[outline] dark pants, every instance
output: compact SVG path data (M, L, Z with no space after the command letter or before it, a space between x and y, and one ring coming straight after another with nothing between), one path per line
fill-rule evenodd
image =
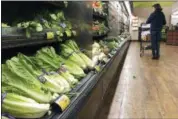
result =
M159 57L160 55L160 43L161 35L161 31L151 31L151 41L152 49L152 53L153 57Z

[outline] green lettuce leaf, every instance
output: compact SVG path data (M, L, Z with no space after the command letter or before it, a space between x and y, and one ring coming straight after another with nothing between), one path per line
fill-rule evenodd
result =
M30 58L22 54L18 54L18 56L21 62L28 71L32 73L31 74L35 75L37 79L42 73L43 75L42 78L46 80L43 84L52 92L55 93L62 93L66 92L65 87L64 85L59 85L61 84L57 82L61 82L59 81L63 80L59 74L55 75L57 74L52 74L46 75L48 74L43 74L43 73L41 69L34 64L33 63L30 59ZM67 88L67 91L70 90L70 85L68 90ZM69 83L67 86L68 88Z
M76 63L78 65L83 69L86 69L87 67L84 61L76 52L66 45L64 44L62 44L61 47L62 51L61 49L61 54L69 60Z
M2 64L2 86L3 84L2 91L5 92L12 92L29 97L37 101L38 102L43 103L47 103L51 101L52 97L52 96L45 86L41 84L39 80L38 80L29 72L21 65L19 60L17 57L13 57L12 59L7 61L6 64Z
M7 94L4 100L3 99L2 107L2 111L3 113L7 113L17 118L39 118L45 115L46 113L49 109L50 105L48 104L40 104L35 101L35 100L22 96L12 93L7 93Z

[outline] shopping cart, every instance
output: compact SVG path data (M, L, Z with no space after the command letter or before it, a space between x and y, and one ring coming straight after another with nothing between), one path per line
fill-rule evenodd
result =
M144 54L145 49L146 50L150 50L151 48L151 40L146 37L146 36L150 35L150 25L148 24L142 23L140 27L139 26L138 38L140 42L140 56L141 58ZM149 46L148 44L149 42ZM148 45L145 45L146 44Z

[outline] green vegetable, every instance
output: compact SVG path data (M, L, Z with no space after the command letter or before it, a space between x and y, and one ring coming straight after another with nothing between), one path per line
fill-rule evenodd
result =
M69 6L68 5L68 1L64 1L65 7Z
M38 23L36 25L36 31L39 32L43 30L42 25Z
M22 65L17 57L13 57L12 59L7 61L6 64L2 64L2 83L3 87L2 88L2 92L11 92L22 95L29 97L37 101L38 102L43 103L47 103L51 101L52 100L52 96L44 85L41 84L31 73L27 71L25 67Z
M64 22L69 30L73 29L72 28L72 26L71 22L67 21Z
M46 71L51 71L59 69L61 67L63 62L62 62L59 60L57 55L55 55L55 53L54 49L44 48L43 48L37 52L36 56L36 60L41 68L44 69L48 70ZM69 82L69 84L73 85L79 82L78 81L78 80L74 78L75 77L68 72L70 71L65 70L67 71L61 71L60 74L62 76Z
M118 45L115 41L111 41L107 42L107 46L110 47L108 48L112 50L113 49L117 49Z
M29 38L31 37L31 32L41 32L43 29L42 25L39 23L35 21L28 21L30 22L25 22L19 23L18 22L17 27L25 29L26 37Z
M77 52L79 56L83 59L85 63L88 67L88 68L93 69L94 65L92 62L92 60L85 55L85 54L81 52L78 46L75 41L71 40L67 40L65 44L71 48L73 50Z
M66 81L58 74L53 74L49 75L45 74L46 75L43 75L43 79L47 80L43 83L51 92L58 93L62 93L66 92L70 90L70 88L69 84L65 85L61 85L60 81L62 80ZM18 54L18 56L21 62L27 70L37 78L42 74L43 74L42 69L41 71L40 68L33 64L33 63L30 59L30 58L22 54Z
M50 14L51 19L53 20L57 20L57 16L54 14Z
M69 46L72 50L77 51L79 51L80 50L78 46L75 41L71 40L67 40L65 43L65 45Z
M93 69L94 67L94 65L91 59L84 54L85 53L80 52L79 55L85 62L89 69Z
M58 19L62 20L65 20L64 13L61 11L57 13L57 19L60 20Z
M72 35L72 34L71 30L67 29L65 32L67 36L67 37L71 37Z
M75 52L73 52L75 51L71 49L71 48L64 44L62 44L61 47L62 51L61 49L61 54L65 57L69 59L69 60L74 62L78 65L83 69L86 69L87 67L83 59Z
M9 27L11 27L5 23L2 23L1 26L2 28Z
M73 30L72 31L73 36L77 36L77 32Z
M48 54L48 56L52 59L54 59L54 61L53 61L56 65L63 64L62 66L66 68L69 72L70 73L75 76L75 77L80 79L81 78L85 76L86 75L82 69L75 63L67 59L65 59L56 54L56 53L53 47L48 47L50 48L44 48L43 51L44 53Z
M60 74L72 85L76 85L74 84L78 83L78 80L73 77L75 76L71 75L67 70L65 71L61 71Z
M17 118L39 118L43 116L44 116L49 109L50 105L48 104L40 104L38 103L34 100L26 97L11 93L7 93L7 94L4 100L3 99L2 108L2 112L5 113L10 113L8 114L12 115Z
M64 60L62 61L66 64L62 66L64 67L72 74L78 79L79 79L86 76L86 75L82 69L76 64L73 62L66 59L67 60L63 59L60 61Z
M42 18L39 20L41 21L44 28L50 29L51 27L50 28L50 23L46 20Z
M65 93L70 91L71 89L71 87L68 82L70 81L67 80L66 82L66 79L62 77L62 76L57 73L50 75L45 75L44 77L49 80L54 81L52 82L56 83L56 90L55 88L54 92L61 93ZM75 84L77 82L79 81L77 81L72 84ZM67 77L67 79L71 79L69 78ZM73 79L71 82L74 81Z

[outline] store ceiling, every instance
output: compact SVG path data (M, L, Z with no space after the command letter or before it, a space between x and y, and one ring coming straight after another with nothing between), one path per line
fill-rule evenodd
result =
M151 1L153 2L133 2L133 7L136 8L149 7L153 7L151 6L155 4L158 3L163 7L167 7L172 6L174 2L155 2Z

